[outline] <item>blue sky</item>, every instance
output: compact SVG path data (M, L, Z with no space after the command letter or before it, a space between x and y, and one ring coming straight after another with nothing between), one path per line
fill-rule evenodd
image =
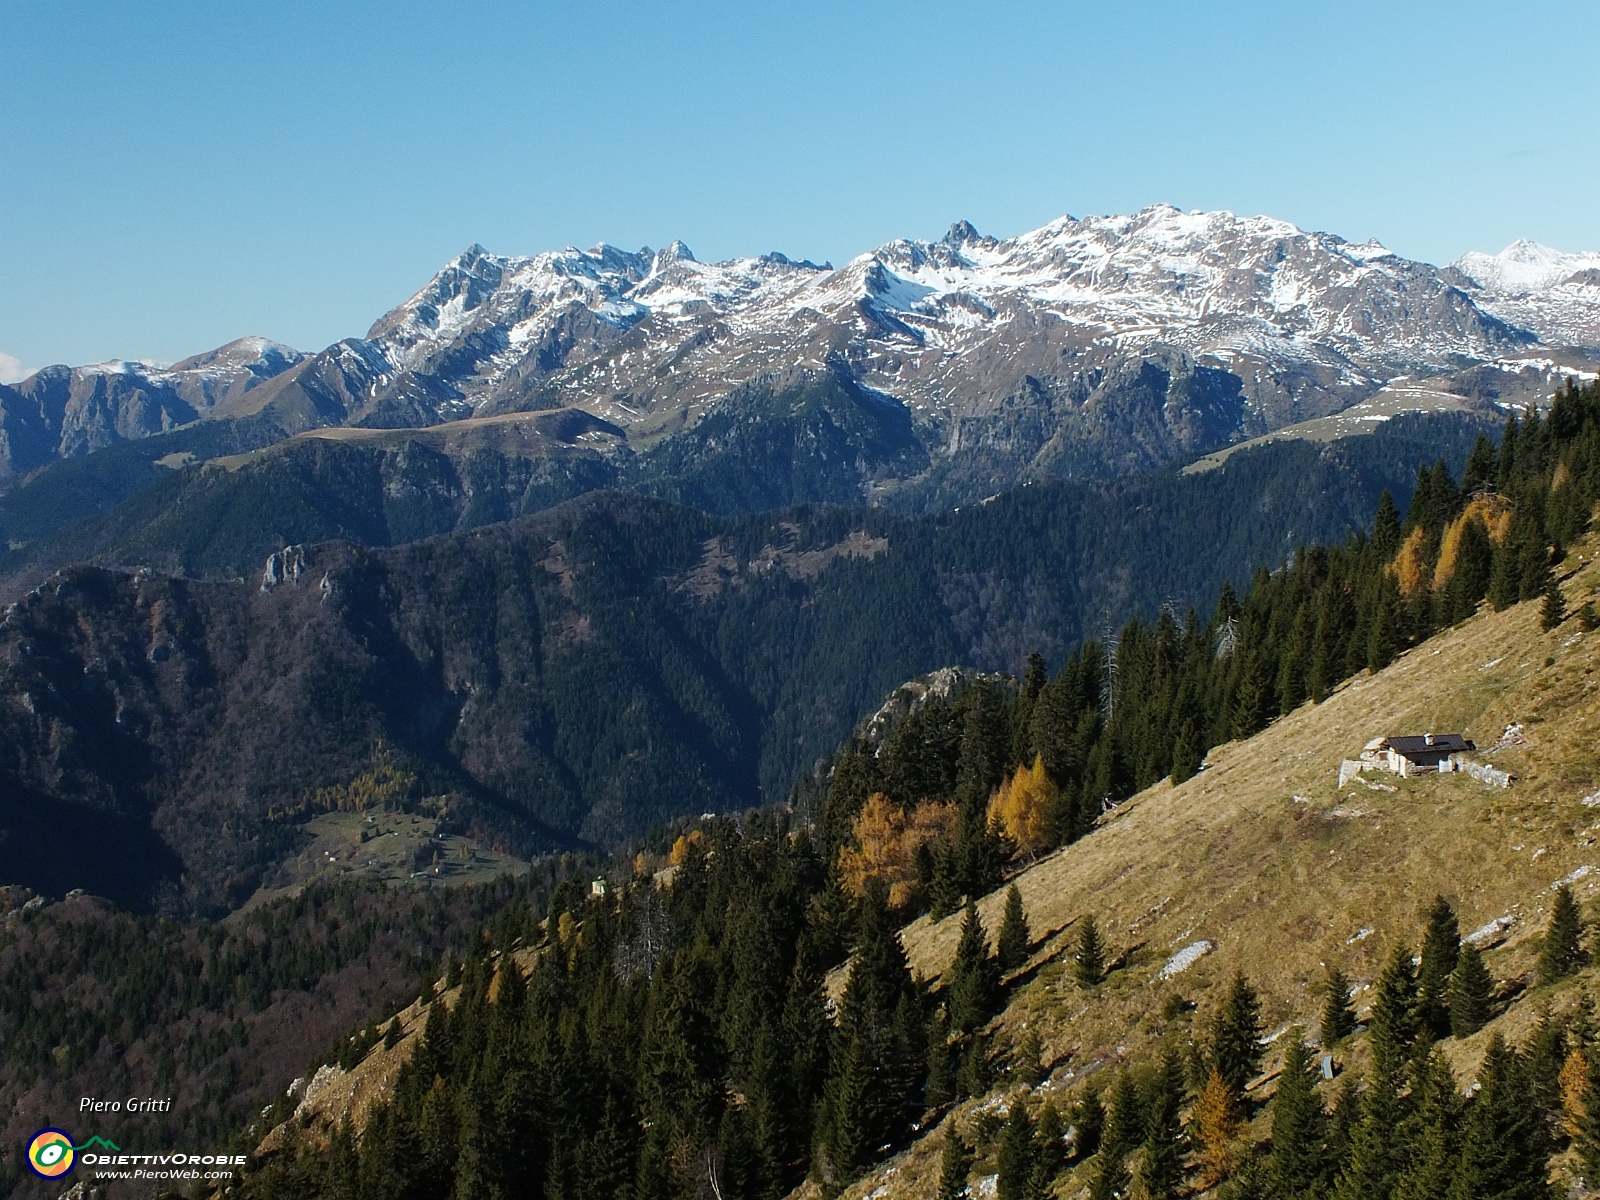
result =
M839 262L895 236L937 236L957 217L1004 237L1062 215L1130 211L1154 202L1273 215L1437 263L1526 236L1567 250L1600 249L1600 9L1593 4L1225 3L578 3L145 3L0 0L0 379L22 367L123 357L170 360L255 332L311 350L364 329L473 240L506 254L607 241L632 248L683 238L702 259L768 252Z

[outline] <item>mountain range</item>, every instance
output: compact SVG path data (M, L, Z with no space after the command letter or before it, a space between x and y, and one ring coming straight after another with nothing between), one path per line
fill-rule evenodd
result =
M1111 476L1159 467L1351 406L1398 382L1436 378L1439 390L1476 402L1521 402L1548 394L1561 376L1592 377L1600 358L1600 254L1563 254L1526 242L1439 268L1274 219L1153 207L1129 216L1062 218L1021 236L998 241L959 221L938 241L895 240L836 269L775 254L705 265L680 242L658 251L599 247L506 258L473 245L367 331L310 355L254 337L164 368L129 362L45 369L0 393L0 475L14 479L55 461L203 421L251 421L260 441L332 430L377 431L448 427L456 441L487 440L567 481L556 500L596 485L633 486L725 509L821 499L926 509L973 501L1028 479ZM675 491L686 477L717 475L727 446L742 441L834 464L829 480L750 496Z
M1011 673L1164 604L1208 609L1224 581L1365 526L1382 489L1405 502L1419 462L1459 465L1488 423L1600 362L1600 290L1593 260L1523 244L1440 269L1273 220L1152 208L1129 217L1064 219L1002 242L959 222L943 240L894 242L838 268L776 256L703 265L687 249L562 251L518 260L471 248L367 332L312 355L254 337L164 368L134 363L48 368L1 392L0 587L12 604L0 627L0 772L19 800L0 837L0 863L12 878L57 891L81 884L36 869L50 822L95 814L76 870L125 903L218 912L246 898L285 851L269 813L359 774L382 744L454 802L454 826L504 850L624 844L661 819L774 801L896 683L951 663ZM1162 468L1382 396L1418 395L1469 412L1389 422L1378 436L1325 448L1285 444L1237 454L1219 473L1181 478Z

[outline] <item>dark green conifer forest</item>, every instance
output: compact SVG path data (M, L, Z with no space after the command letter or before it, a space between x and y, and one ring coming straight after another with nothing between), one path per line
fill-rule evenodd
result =
M492 924L463 948L458 1001L434 999L424 1042L363 1135L267 1163L249 1182L254 1196L404 1200L440 1197L780 1197L809 1176L830 1194L927 1127L954 1101L984 1092L1002 1069L1037 1070L984 1031L1006 999L1001 975L1027 958L1027 914L1010 904L997 958L972 901L1002 884L1017 847L988 816L991 796L1019 768L1041 761L1050 781L1049 845L1089 836L1101 811L1159 780L1200 770L1206 751L1385 663L1488 600L1497 606L1539 598L1600 493L1600 386L1559 394L1547 420L1510 418L1498 450L1481 439L1458 483L1441 463L1422 469L1405 519L1385 493L1370 534L1298 550L1290 561L1224 593L1211 615L1169 611L1073 649L1052 676L1037 657L1020 685L990 677L916 707L881 742L856 741L797 787L790 807L705 822L664 888L645 874L600 899L558 888L550 910ZM1600 1111L1600 1081L1587 1022L1570 1030L1547 1021L1522 1048L1493 1041L1471 1098L1460 1094L1433 1041L1478 1029L1493 1012L1493 983L1442 896L1417 918L1421 957L1397 945L1373 990L1366 1076L1325 1083L1293 1030L1266 1147L1228 1169L1227 1194L1360 1200L1545 1196L1544 1159L1575 1136L1581 1153L1600 1161L1592 1119L1571 1132L1556 1079L1572 1049L1587 1052L1589 1113ZM1092 1160L1091 1195L1178 1195L1188 1151L1206 1152L1207 1130L1236 1130L1260 1103L1246 1090L1264 1054L1257 994L1240 974L1211 1003L1197 1045L1117 1078L1107 1107L1091 1084L1071 1106L1078 1137L1068 1160L1057 1117L1015 1109L997 1133L1001 1196L1040 1196L1064 1167ZM881 879L854 895L842 886L838 863L872 794L908 810L930 800L954 805L955 816L896 903ZM937 987L911 975L897 928L927 907L963 915L960 945ZM1551 979L1571 971L1581 953L1576 908L1565 895L1550 925L1542 968ZM1321 1039L1331 1046L1354 1031L1347 980L1330 971ZM959 1196L971 1159L967 1139L947 1128L939 1194ZM1092 944L1078 974L1087 1000L1108 964ZM824 973L845 963L849 974L836 1005L823 994ZM1186 1125L1181 1113L1199 1101L1208 1111Z

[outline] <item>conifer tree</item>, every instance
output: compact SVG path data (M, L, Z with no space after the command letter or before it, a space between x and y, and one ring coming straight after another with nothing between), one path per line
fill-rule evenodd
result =
M712 1194L754 1195L761 1184L758 1152L753 1147L746 1108L729 1107L724 1109L716 1139L702 1147L697 1174L705 1182ZM587 1190L590 1195L615 1195L619 1189L601 1184L590 1184Z
M926 1057L926 1033L921 1021L920 1004L897 929L889 914L883 887L870 887L859 914L856 953L840 1004L836 1038L843 1051L835 1053L833 1072L824 1091L821 1110L822 1136L836 1178L849 1178L865 1164L865 1153L899 1137L909 1123L908 1108L921 1100Z
M1005 909L997 944L997 957L999 970L1004 973L1016 970L1026 963L1031 942L1031 937L1019 889L1014 883L1008 890Z
M1350 983L1337 965L1330 965L1325 986L1326 995L1319 1032L1319 1040L1324 1047L1330 1049L1352 1033L1356 1026L1356 1014L1350 1002Z
M1526 601L1544 596L1552 581L1552 574L1549 549L1542 531L1536 525L1526 528L1522 542L1519 557L1519 572L1518 595L1519 601Z
M1006 709L993 687L981 682L973 687L961 736L956 790L958 807L957 868L962 890L970 900L987 893L998 883L1003 857L997 834L989 827L988 806L990 796L1001 780L1010 747L1010 734Z
M989 1059L990 1044L988 1038L980 1031L968 1038L957 1075L957 1092L963 1096L980 1096L987 1092L993 1081L993 1072Z
M1463 469L1461 488L1462 493L1469 496L1493 486L1498 464L1498 457L1493 446L1486 437L1480 434L1477 439Z
M329 1150L329 1177L328 1200L359 1200L360 1176L360 1156L354 1135L346 1120L334 1131Z
M1378 604L1373 615L1368 637L1367 654L1367 667L1370 674L1376 674L1392 662L1398 649L1400 637L1399 623L1400 619L1398 589L1394 584L1391 576L1385 575L1379 585L1380 591Z
M589 1194L597 1196L625 1194L635 1170L636 1156L633 1140L635 1128L624 1103L615 1094L608 1094L593 1136L585 1147L579 1173ZM464 1186L458 1167L458 1200L472 1200L497 1194L514 1195L512 1188L501 1193ZM723 1112L723 1128L727 1129L737 1110L728 1109ZM721 1140L726 1144L727 1138L725 1134Z
M1263 728L1272 715L1274 697L1272 685L1265 662L1257 648L1252 646L1245 651L1235 698L1230 736L1235 739L1248 737Z
M1017 764L1033 762L1039 752L1034 743L1033 734L1033 716L1039 698L1049 683L1044 656L1035 650L1027 658L1026 669L1012 709L1010 759Z
M1034 1170L1029 1193L1034 1197L1045 1197L1057 1177L1061 1174L1066 1162L1065 1131L1058 1111L1053 1101L1047 1099L1041 1107L1035 1128Z
M1272 1140L1270 1171L1276 1194L1286 1198L1308 1195L1324 1179L1326 1116L1314 1086L1311 1061L1305 1047L1303 1031L1297 1027L1289 1031L1282 1073L1273 1107Z
M1140 1156L1139 1179L1144 1200L1170 1200L1177 1195L1182 1178L1182 1129L1179 1117L1184 1091L1184 1076L1182 1060L1175 1051L1168 1049L1151 1085L1146 1105L1144 1137Z
M1258 1067L1262 1055L1259 999L1242 972L1236 972L1226 998L1213 1019L1210 1050L1212 1063L1236 1098L1242 1100L1248 1080Z
M818 1165L825 1182L843 1184L853 1180L867 1163L870 1153L877 1144L873 1135L872 1073L861 1037L849 1039L824 1090L818 1124L820 1143L817 1151Z
M1563 1026L1552 1019L1546 1006L1541 1011L1522 1053L1530 1105L1542 1115L1547 1134L1555 1135L1562 1127L1557 1119L1561 1112L1560 1074L1567 1057L1567 1038Z
M1077 1132L1073 1147L1074 1158L1081 1162L1097 1153L1102 1141L1106 1124L1106 1113L1097 1082L1090 1080L1070 1110L1070 1122Z
M1344 1172L1348 1165L1355 1128L1359 1124L1361 1112L1361 1098L1359 1090L1359 1075L1352 1070L1344 1075L1338 1088L1328 1122L1327 1149L1327 1169L1330 1176L1336 1178Z
M1216 1191L1217 1200L1273 1200L1270 1190L1269 1164L1265 1155L1256 1152L1259 1147L1251 1147L1234 1169L1232 1174Z
M1034 1125L1020 1098L1013 1098L1010 1109L999 1139L996 1186L998 1200L1027 1200L1034 1170Z
M1418 1007L1421 1026L1435 1038L1447 1036L1449 1032L1449 980L1458 963L1461 945L1458 920L1452 907L1443 896L1438 896L1429 909L1421 956L1422 960L1418 980Z
M1380 496L1374 518L1372 543L1380 558L1387 562L1399 549L1401 523L1397 508L1388 489L1384 489Z
M1571 974L1581 964L1582 952L1581 946L1582 924L1577 904L1568 885L1563 885L1556 891L1550 920L1541 949L1539 968L1541 982L1547 984Z
M1418 982L1411 948L1401 942L1393 948L1376 982L1370 1027L1375 1048L1381 1041L1398 1058L1414 1040L1418 1031Z
M1595 1005L1592 995L1587 991L1580 991L1575 1004L1568 1028L1569 1037L1574 1048L1586 1050L1593 1045L1596 1037L1595 1020Z
M975 905L969 900L966 909L961 936L949 974L948 1001L951 1026L956 1033L970 1034L987 1022L992 1013L998 987L998 966L990 955L986 933Z
M1105 951L1094 914L1087 914L1081 922L1076 953L1074 957L1074 971L1076 980L1081 987L1093 988L1103 980L1105 969Z
M671 969L658 974L653 990L657 1009L644 1053L646 1102L653 1118L692 1142L703 1142L712 1136L720 1120L725 1072L721 1040L712 1031L707 993L711 984L707 973L681 955L674 958Z
M1566 615L1566 602L1557 579L1553 575L1545 582L1541 610L1541 628L1547 632L1553 630L1562 623Z
M938 1200L963 1200L970 1195L969 1180L971 1165L971 1154L958 1132L953 1119L947 1122L944 1146L942 1153Z
M1456 969L1452 974L1449 988L1451 1032L1457 1038L1469 1037L1480 1029L1488 1022L1492 980L1483 962L1481 954L1474 945L1467 943L1462 946Z
M824 1000L824 976L812 965L812 957L802 945L797 951L780 1020L783 1053L788 1069L788 1095L808 1101L797 1103L792 1114L792 1135L802 1147L809 1143L812 1105L809 1101L818 1095L828 1072L829 1032L831 1028Z
M1461 1153L1449 1195L1450 1200L1546 1200L1552 1193L1546 1178L1546 1159L1549 1149L1541 1133L1539 1117L1525 1101L1526 1078L1517 1057L1497 1032L1490 1040L1479 1075L1477 1091L1469 1106L1461 1129Z
M1394 1200L1446 1200L1459 1154L1458 1126L1461 1101L1452 1067L1441 1051L1434 1049L1425 1061L1413 1095L1416 1111L1408 1161L1395 1186Z
M956 910L960 905L963 889L960 864L961 860L959 844L946 838L932 844L931 850L926 843L922 849L928 849L933 862L933 874L927 889L930 913L935 921L942 920Z
M760 1182L750 1190L767 1195L782 1195L792 1159L804 1143L796 1138L794 1106L786 1089L783 1067L779 1060L778 1046L769 1022L763 1018L754 1044L745 1080L744 1132L748 1140L752 1157L752 1177Z
M1043 1050L1042 1042L1036 1027L1030 1027L1013 1054L1012 1072L1015 1078L1029 1087L1036 1087L1043 1081L1044 1070L1041 1061Z
M1501 494L1508 494L1514 482L1516 451L1520 429L1515 411L1509 413L1503 430L1499 448L1496 487Z
M459 1127L455 1105L442 1078L436 1076L422 1104L415 1135L418 1157L417 1181L431 1194L441 1195L450 1193L454 1166L460 1148Z
M1118 1074L1111 1091L1109 1109L1102 1137L1103 1147L1114 1147L1119 1155L1126 1155L1141 1142L1143 1135L1143 1114L1136 1085L1130 1072L1125 1066Z
M505 1145L494 1125L492 1110L488 1109L476 1089L465 1088L460 1098L459 1146L453 1169L455 1184L453 1196L458 1200L497 1200L505 1195L499 1163L499 1153Z
M1172 756L1171 778L1174 785L1180 784L1193 777L1198 771L1204 756L1204 749L1201 743L1199 730L1193 718L1185 718L1179 729L1178 735L1173 745Z
M1128 1196L1131 1180L1126 1163L1127 1152L1121 1147L1105 1141L1101 1147L1096 1165L1091 1175L1088 1193L1089 1200L1121 1200Z
M950 1030L946 1006L941 1005L928 1025L927 1075L924 1094L925 1102L929 1107L937 1108L953 1100L955 1093L955 1082L951 1063Z
M1373 1063L1361 1101L1359 1118L1350 1132L1349 1158L1335 1188L1335 1200L1387 1200L1407 1162L1401 1127L1402 1043L1394 1035L1380 1036L1374 1024Z

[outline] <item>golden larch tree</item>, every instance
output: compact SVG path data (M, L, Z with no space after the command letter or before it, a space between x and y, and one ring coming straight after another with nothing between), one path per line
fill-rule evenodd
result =
M1050 841L1050 818L1056 795L1056 788L1044 767L1041 757L1036 757L1033 767L1019 766L1012 777L1003 781L990 800L988 808L988 821L1016 846L1019 855L1032 855L1047 847Z
M851 826L851 841L840 849L838 862L841 884L850 895L864 897L869 881L880 880L888 885L890 906L898 907L907 903L915 894L918 885L916 858L920 848L937 839L949 837L955 828L956 810L953 804L924 801L908 812L883 793L872 793Z
M1586 1111L1585 1100L1587 1073L1587 1062L1584 1050L1578 1047L1569 1053L1558 1076L1559 1089L1564 1115L1564 1127L1568 1135L1575 1138L1581 1133L1582 1123Z
M1233 1145L1243 1127L1243 1121L1235 1095L1218 1070L1213 1069L1194 1107L1192 1119L1201 1146L1200 1163L1202 1170L1198 1188L1202 1191L1214 1187L1227 1177L1233 1168Z

